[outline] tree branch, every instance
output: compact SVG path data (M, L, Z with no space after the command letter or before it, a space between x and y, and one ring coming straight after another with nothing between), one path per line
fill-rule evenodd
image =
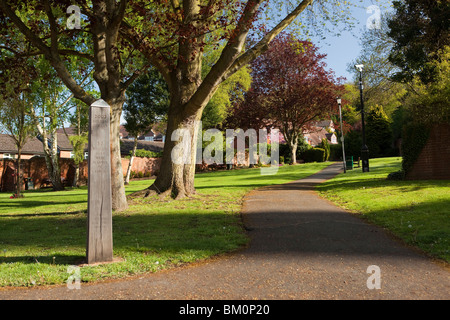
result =
M315 0L303 0L298 6L267 34L254 46L238 58L228 70L224 77L223 81L230 76L242 67L250 62L265 51L268 47L269 43L291 23L302 12Z
M149 65L147 65L147 66L135 71L126 81L121 84L121 90L124 91L142 74L145 72L146 72L149 67Z
M11 20L14 24L27 39L33 45L39 49L47 60L48 60L69 90L71 90L75 97L90 105L96 100L93 96L87 93L78 85L61 60L57 51L55 52L50 48L32 31L26 26L23 22L7 4L5 0L0 0L0 7L3 11ZM52 46L54 50L54 42L52 39Z
M250 0L246 5L243 15L240 18L236 28L230 38L221 55L216 63L212 68L186 106L186 109L198 109L202 107L216 91L220 84L224 79L224 75L233 63L242 50L248 33L250 24L255 17L262 1L260 0Z
M171 74L168 65L168 61L161 55L159 55L153 51L145 38L139 36L127 22L122 21L121 25L120 32L125 39L135 48L144 55L148 62L156 68L161 74L165 80L170 90L175 86L174 82L172 80Z

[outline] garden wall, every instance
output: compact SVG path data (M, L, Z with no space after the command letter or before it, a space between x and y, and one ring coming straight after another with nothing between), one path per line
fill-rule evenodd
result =
M46 179L48 179L48 173L44 157L34 157L30 159L22 161L23 178L32 178L35 188L40 188L46 186ZM14 191L15 187L15 160L8 160L4 159L0 161L0 191L7 192ZM158 173L160 168L161 158L140 158L136 157L133 162L132 171L137 173L142 172L142 176L152 176ZM69 184L72 182L75 174L75 168L71 159L60 159L61 173L61 177ZM80 176L81 184L85 184L87 182L88 172L87 159L80 166ZM123 159L122 160L123 174L125 177L129 162L129 159ZM25 189L25 185L24 183L23 189Z
M420 153L416 161L407 175L405 179L412 180L439 180L450 179L450 125L440 125L432 128L430 132L429 138L425 146Z

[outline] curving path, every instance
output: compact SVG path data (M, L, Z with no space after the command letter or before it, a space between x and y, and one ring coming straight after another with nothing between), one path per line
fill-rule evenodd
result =
M428 257L402 244L380 228L372 225L318 197L314 191L314 186L340 172L341 164L335 164L314 175L292 183L262 188L249 193L245 200L243 210L244 222L251 238L248 248L228 256L215 259L202 263L124 280L111 281L94 284L82 284L80 290L70 290L65 286L45 288L0 290L0 299L214 299L296 299L450 299L449 269L431 261ZM367 273L367 268L374 265L380 268L380 289L368 289L367 282L371 274ZM375 280L368 283L375 284Z

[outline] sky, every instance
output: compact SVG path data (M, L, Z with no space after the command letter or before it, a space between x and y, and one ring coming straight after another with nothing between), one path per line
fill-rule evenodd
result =
M372 5L378 5L382 14L383 10L387 10L384 6L390 5L392 1L390 0L382 0L376 1L368 0L364 0L360 5L358 1L351 1L359 4L358 7L352 9L352 14L355 19L357 24L353 30L342 32L340 36L328 35L324 41L318 38L311 37L311 41L320 48L320 52L327 55L325 60L329 68L335 71L337 77L341 76L346 78L348 82L352 80L354 74L347 72L347 65L357 58L361 50L359 42L359 37L362 31L367 28L366 24L368 20L371 21L375 18L375 11L367 13L365 9Z

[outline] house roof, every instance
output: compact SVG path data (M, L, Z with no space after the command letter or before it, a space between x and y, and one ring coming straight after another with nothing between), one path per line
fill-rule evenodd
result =
M68 151L72 151L73 149L73 147L70 141L64 132L62 133L57 133L58 147L61 150ZM67 134L69 134L70 135L68 131Z
M42 142L35 137L30 137L27 141L22 149L22 154L37 154L41 155L44 154L43 149ZM17 148L14 139L10 135L6 134L0 134L0 152L5 153L12 153L17 154Z
M323 121L318 121L313 123L314 126L325 128L328 127L333 127L334 125L333 121L331 120L321 120Z
M325 138L329 141L331 141L331 139L334 134L335 133L328 133L326 129L319 127L313 127L309 130L304 132L304 136L310 139L310 144L313 146L317 146L321 143L323 138Z
M42 142L36 137L30 137L27 141L22 150L22 154L31 154L44 155ZM17 154L17 149L14 140L10 135L4 134L0 134L0 153L10 153ZM138 144L137 148L155 152L159 152L163 150L164 146L164 142L158 141L152 141L138 140ZM69 139L63 131L63 129L57 129L58 145L58 149L66 151L72 151L73 149ZM122 139L121 142L121 155L129 155L134 145L134 140ZM74 133L73 128L66 128L66 132L70 135ZM85 151L88 151L88 144L86 144Z

